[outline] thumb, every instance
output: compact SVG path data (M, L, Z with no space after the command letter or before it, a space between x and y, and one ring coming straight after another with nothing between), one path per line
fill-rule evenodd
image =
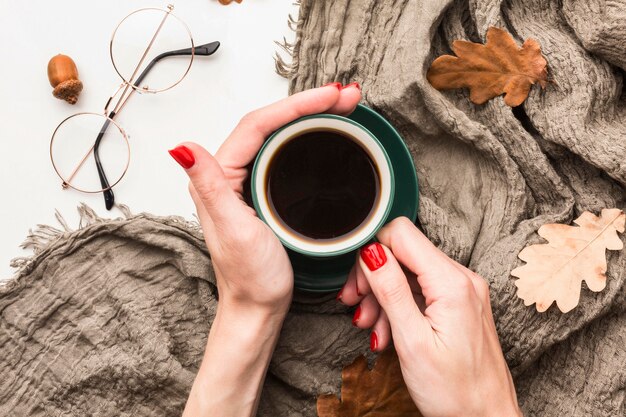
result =
M215 226L220 228L229 224L237 224L237 215L242 209L241 202L228 182L220 165L212 155L200 145L190 142L186 142L168 151L171 155L186 171L201 203Z
M394 341L399 350L416 346L418 334L423 334L425 326L431 327L420 311L416 303L407 278L392 252L386 247L376 242L361 248L359 260L361 268L373 292L381 307L385 312L389 320Z

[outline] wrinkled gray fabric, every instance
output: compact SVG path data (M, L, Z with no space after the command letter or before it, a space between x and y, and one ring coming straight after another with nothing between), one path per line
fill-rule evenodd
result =
M104 222L86 207L81 207L84 228L74 232L55 230L48 226L35 230L26 245L35 249L36 258L19 262L22 271L0 291L0 416L137 416L180 415L200 361L215 306L215 293L208 283L213 278L204 243L192 227L177 219L154 220L147 216Z
M626 63L626 1L580 0L500 0L436 1L431 0L361 1L338 0L331 2L302 2L299 41L294 47L294 66L282 69L290 75L292 92L334 81L360 81L366 102L383 114L400 129L413 154L421 184L419 218L429 238L451 256L488 279L498 332L518 389L519 402L526 415L559 416L626 416L626 255L616 252L609 253L608 284L603 293L591 293L584 285L579 307L566 315L553 308L541 315L517 298L510 271L521 263L516 256L524 246L541 241L535 232L545 222L568 223L586 209L597 213L603 208L626 208L626 95L623 86ZM450 52L453 39L483 42L488 26L504 27L521 43L526 38L538 39L555 83L542 91L536 86L525 103L512 111L500 97L480 107L469 102L467 91L438 92L431 87L424 76L434 57Z
M181 414L201 358L217 304L215 278L201 233L197 225L175 217L161 218L145 214L133 217L124 207L125 218L104 221L86 206L80 206L81 228L73 232L59 215L64 230L40 225L28 238L24 245L34 249L35 257L15 260L14 265L20 268L19 274L0 289L0 416L175 416ZM315 415L315 398L318 392L333 392L339 388L341 367L368 350L368 334L353 327L347 310L335 301L334 294L312 297L296 293L296 300L286 321L268 374L258 416L284 416Z
M541 241L535 231L546 222L568 223L582 211L616 207L626 209L626 95L622 87L626 58L626 5L625 1L472 0L468 1L400 0L321 1L303 0L299 20L291 67L279 62L278 69L289 77L292 92L334 81L360 81L366 103L384 114L402 133L414 157L420 180L420 221L429 238L450 255L488 279L495 318L502 345L516 382L521 407L527 416L625 416L626 356L626 257L623 252L608 252L608 287L598 294L583 288L579 307L563 315L554 306L542 315L516 297L510 270L521 263L516 256L524 246ZM21 272L0 293L0 415L23 416L64 415L143 416L180 414L199 363L217 301L209 258L197 227L175 218L159 218L143 215L104 222L83 206L83 227L76 231L39 227L26 243L37 251L34 258L17 262ZM341 367L368 350L368 334L352 327L349 314L332 296L310 297L298 294L288 317L270 367L258 414L262 416L315 416L315 396L321 392L339 392ZM513 111L499 98L479 107L470 103L466 91L436 92L426 81L425 72L435 56L448 52L453 39L481 41L490 25L503 26L520 41L529 37L539 40L556 83L542 91L534 87L526 103Z

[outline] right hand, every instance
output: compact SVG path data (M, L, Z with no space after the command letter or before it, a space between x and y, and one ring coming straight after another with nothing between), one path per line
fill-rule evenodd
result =
M361 249L359 258L338 298L347 305L361 304L355 315L355 325L361 328L373 328L371 350L381 351L393 340L399 359L404 379L412 398L425 417L446 416L520 416L514 385L500 346L491 310L488 286L483 278L448 257L438 249L406 218L398 218L382 229L377 236L380 243L373 243Z

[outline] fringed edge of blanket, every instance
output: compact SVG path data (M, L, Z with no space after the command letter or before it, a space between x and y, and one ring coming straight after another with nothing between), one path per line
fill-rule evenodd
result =
M127 205L116 205L123 217L111 218L102 218L90 207L82 202L77 208L79 215L79 223L76 228L70 227L60 212L55 209L55 217L60 226L37 224L34 229L30 229L26 238L19 247L32 250L32 255L17 257L10 261L10 266L16 269L14 276L0 283L0 295L9 291L16 285L19 278L29 273L39 261L49 250L62 243L73 235L95 225L105 222L115 222L132 220L138 218L142 218L183 228L196 237L202 238L202 231L198 218L192 221L186 219L180 216L158 216L146 213L133 214Z
M302 17L300 12L298 19L295 19L292 14L288 15L287 25L289 29L296 33L296 40L293 44L287 41L285 36L282 41L275 41L275 44L288 56L289 62L277 51L274 53L275 69L276 73L282 77L288 79L297 72L299 64L297 57L300 43L300 36L297 36L298 30L301 25ZM301 7L301 0L294 1L294 5Z

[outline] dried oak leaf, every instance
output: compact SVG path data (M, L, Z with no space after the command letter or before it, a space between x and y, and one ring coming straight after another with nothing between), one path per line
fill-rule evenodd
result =
M457 56L443 55L434 60L427 74L428 81L438 90L465 88L470 88L470 100L476 104L482 104L498 95L505 94L504 100L507 105L513 107L520 105L527 98L531 85L538 82L544 89L547 83L547 63L541 52L540 44L532 39L527 39L520 49L508 32L500 28L490 27L487 32L485 45L481 44L459 40L453 42L452 49Z
M341 400L334 394L320 395L317 400L317 411L319 417L422 417L411 398L402 376L398 358L394 349L388 349L379 355L372 370L368 369L367 360L363 355L357 357L353 363L345 367L342 372Z
M555 300L558 307L563 313L570 311L578 305L583 279L592 291L599 292L605 288L607 264L605 250L620 250L624 247L617 232L624 233L626 217L621 209L603 209L599 218L586 210L574 222L581 227L558 224L547 224L540 227L538 234L549 242L545 244L530 245L520 252L519 258L528 263L513 270L510 274L518 278L515 283L518 289L517 294L527 306L536 303L537 312L545 312Z

